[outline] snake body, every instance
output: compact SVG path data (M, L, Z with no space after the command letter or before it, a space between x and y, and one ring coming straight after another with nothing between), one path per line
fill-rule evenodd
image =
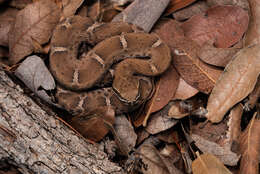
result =
M96 109L97 106L102 106L111 105L115 107L117 113L129 111L130 106L142 103L148 99L152 92L153 86L148 77L156 76L161 74L169 67L171 60L170 50L166 44L162 42L156 34L150 34L142 32L133 25L122 22L95 24L89 19L78 16L74 16L65 19L55 29L51 42L50 68L52 73L60 86L56 95L58 102L73 114L87 113L88 111ZM101 82L109 71L113 65L115 67L112 87L95 90L91 90L96 84Z

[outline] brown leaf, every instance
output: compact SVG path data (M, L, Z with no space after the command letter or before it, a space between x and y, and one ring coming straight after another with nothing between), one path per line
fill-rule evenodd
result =
M260 96L260 76L258 76L257 82L254 88L254 89L250 94L248 98L248 100L245 105L245 107L249 110L254 108L257 103L258 99Z
M63 11L63 15L65 18L70 16L74 15L77 9L81 6L84 1L85 0L62 0Z
M143 122L143 125L146 125L147 120L148 120L151 113L158 111L168 104L169 102L175 94L179 81L179 76L174 67L172 66L170 66L170 67L160 78L157 83L155 92L153 96L146 105L145 110L145 118Z
M14 23L9 33L9 40L10 60L10 64L14 64L20 61L24 57L30 54L34 50L32 39L36 40L38 43L42 44L47 43L52 33L52 31L58 22L60 17L60 10L52 0L41 0L31 4L27 6L22 10L18 12Z
M200 45L202 45L207 41L213 41L215 46L219 48L227 48L238 42L242 37L248 26L249 18L247 12L241 8L236 6L218 6L210 8L204 15L196 15L191 18L187 21L182 24L182 29L184 30L185 36L195 41Z
M211 7L219 5L226 5L239 6L244 9L249 10L249 5L247 0L206 0L206 3L209 4L207 5Z
M230 137L227 136L231 136L229 130L231 126L229 125L230 123L231 122L226 119L225 120L218 124L205 124L204 122L194 125L195 124L194 122L191 126L192 138L195 142L196 146L204 153L209 153L214 155L220 159L223 163L228 165L230 166L236 166L239 159L239 155L238 154L231 151L231 148Z
M260 120L256 118L256 112L254 116L252 119L244 132L242 133L240 141L240 151L242 155L242 157L240 165L240 174L246 174L244 173L253 174L259 174L259 169L258 160L260 148Z
M166 10L165 15L168 15L178 10L187 6L196 1L197 0L171 0Z
M154 146L146 144L144 144L139 148L139 152L141 155L142 160L146 167L141 169L144 174L179 174L183 173L179 171L172 163L162 156Z
M178 120L171 118L169 118L168 113L169 108L171 105L171 103L168 104L168 105L161 110L155 113L151 114L151 115L148 122L147 123L147 127L146 125L145 130L151 134L155 134L166 130L172 127L178 123Z
M86 138L96 142L101 140L110 130L113 130L113 125L115 121L115 115L114 110L110 107L104 107L91 111L93 112L88 113L88 115L80 116L73 117L71 121L71 125Z
M180 74L183 79L189 84L200 91L207 94L210 93L213 88L214 87L217 80L221 74L222 70L215 67L207 64L202 61L197 57L197 53L199 50L199 48L197 44L191 40L190 40L186 38L182 38L184 39L178 41L178 46L172 49L174 49L174 56L175 54L173 61L176 68Z
M199 92L196 88L194 88L188 84L181 78L180 78L179 82L180 81L175 94L173 98L171 99L174 100L178 100L176 99L185 100L195 95Z
M171 50L174 55L173 61L174 65L181 76L186 82L200 91L206 93L210 92L214 86L216 81L221 74L222 70L218 69L203 62L197 57L197 51L199 51L199 46L193 41L185 37L183 32L176 21L172 20L169 20L160 24L155 31L165 43L169 46Z
M192 163L192 168L193 174L211 174L209 173L216 174L232 174L224 165L220 160L213 155L209 154L202 154L204 155L199 155L197 159Z
M16 7L15 8L21 9L27 6L27 5L32 3L34 1L32 0L13 0L8 4L12 7Z
M13 8L8 8L6 9L2 12L1 10L0 15L0 45L2 46L6 46L7 48L8 44L8 33L11 27L11 26L15 19L16 13L17 15L18 10Z
M228 127L227 138L227 142L230 146L231 150L232 151L236 153L238 152L239 139L241 132L241 120L243 112L243 106L242 104L238 104L230 111L228 123L227 122Z
M200 98L196 97L192 97L192 98L186 100L182 100L174 101L170 108L168 112L169 117L177 119L180 119L186 116L191 115L196 115L196 114L203 106L205 102L203 102Z
M250 21L246 35L245 44L246 46L258 43L260 43L260 21L259 23L260 17L260 2L257 0L248 0L250 7L251 14L250 19Z
M210 121L216 123L221 121L228 110L237 103L246 97L253 89L256 83L258 76L260 72L260 45L255 45L241 50L226 67L222 75L219 79L217 83L209 97L207 107L208 112L206 116Z
M229 63L232 58L241 48L241 47L223 48L218 48L214 47L214 45L207 42L205 43L204 43L197 55L198 55L199 58L205 62L211 65L217 66L224 67Z
M182 9L177 11L172 14L175 20L176 19L178 21L183 21L188 19L193 16L197 14L204 13L208 8L207 3L206 5L206 1L199 1Z

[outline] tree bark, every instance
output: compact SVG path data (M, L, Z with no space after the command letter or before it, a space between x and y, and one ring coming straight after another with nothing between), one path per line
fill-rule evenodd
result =
M118 174L124 173L123 169L115 164L109 161L107 155L101 150L97 146L87 143L84 138L80 137L68 127L58 119L56 115L45 111L29 97L25 95L19 85L14 84L10 78L2 71L0 71L0 160L5 160L17 166L22 173L46 173L50 174L55 173L74 173L78 174L82 173L95 174L104 174L109 173Z

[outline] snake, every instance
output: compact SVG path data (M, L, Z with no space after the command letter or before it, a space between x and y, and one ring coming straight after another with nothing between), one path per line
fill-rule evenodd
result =
M154 77L160 75L167 70L171 62L171 53L169 48L156 34L144 32L134 25L123 22L95 23L89 18L75 15L67 18L62 21L56 26L51 39L51 49L49 61L49 65L51 72L58 83L57 91L55 96L59 104L74 115L85 114L94 109L100 106L113 106L117 113L121 113L128 112L150 98L153 90L153 84L150 77ZM112 85L108 87L105 85L101 88L96 87L107 79L112 79ZM110 78L106 78L108 74L112 74Z

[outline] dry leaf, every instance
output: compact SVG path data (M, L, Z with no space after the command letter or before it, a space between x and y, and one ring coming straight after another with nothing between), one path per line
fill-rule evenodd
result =
M249 18L247 12L241 8L237 6L217 6L211 8L203 15L198 15L194 16L187 21L182 24L182 29L184 30L185 36L195 41L200 45L203 45L207 41L213 41L215 46L219 48L227 48L233 45L239 41L242 37L248 26Z
M10 0L12 1L8 4L12 7L16 7L15 8L21 9L27 6L27 5L32 3L34 1L32 0Z
M172 20L169 20L165 22L158 25L155 31L165 43L169 46L171 50L174 55L173 61L174 65L181 76L186 82L200 91L206 93L210 92L214 86L216 81L222 72L223 71L215 67L209 65L201 61L197 56L197 51L199 51L199 46L193 41L185 37L183 32L176 21Z
M227 125L228 125L227 139L227 143L230 145L231 151L237 153L238 151L239 140L238 140L240 136L241 132L241 120L243 112L243 106L242 104L238 104L230 111L229 118Z
M70 16L74 15L77 9L81 6L84 1L85 0L62 0L63 11L63 15L65 18Z
M175 20L176 19L178 21L183 21L188 19L193 16L198 14L203 13L208 9L208 7L205 1L199 1L195 3L182 9L177 11L172 14Z
M236 166L240 158L240 156L230 150L230 146L227 144L223 145L225 146L220 146L220 145L214 142L208 140L198 135L194 134L190 135L195 142L195 145L204 153L208 153L212 154L216 156L225 164L231 166Z
M185 100L178 101L174 101L170 108L168 112L169 117L177 119L180 119L186 116L191 115L196 115L199 111L200 110L202 111L203 106L205 102L201 100L201 99L197 97L193 97L193 98ZM205 111L203 112L205 112L204 114L207 112Z
M171 67L161 76L156 85L156 87L155 92L153 96L146 105L145 110L145 117L143 123L144 126L147 126L146 125L151 113L158 111L168 104L169 102L175 94L179 81L179 76L174 67L173 66L169 66Z
M173 61L175 66L177 70L180 74L183 79L189 84L200 91L207 94L210 93L213 88L214 87L217 80L221 74L222 70L215 67L207 64L203 62L197 57L197 53L199 50L199 46L194 42L193 41L186 38L182 38L184 39L178 41L178 46L172 49L175 55Z
M137 136L131 124L126 118L124 115L120 115L115 118L115 123L114 128L116 132L118 140L119 138L120 140L120 142L124 144L120 146L125 146L126 151L127 155L135 146L137 138Z
M189 112L182 109L181 106L180 107L182 101L175 101L174 103L170 108L168 113L169 117L177 119L180 119L184 117L189 115Z
M0 45L2 46L6 46L7 48L8 44L8 33L15 19L15 17L18 11L17 9L9 8L6 9L0 12Z
M253 89L256 83L258 76L260 72L260 45L255 45L241 50L226 67L222 75L218 81L212 92L209 97L207 107L208 112L206 116L210 121L216 123L221 121L228 110L237 103L246 97Z
M257 0L248 0L250 7L251 14L250 17L250 21L246 35L245 44L246 46L258 43L259 45L260 41L260 2Z
M249 10L249 7L248 0L206 0L206 3L211 7L219 5L228 5L239 6L244 9L247 10Z
M200 59L207 63L211 65L217 66L224 67L229 63L232 58L241 48L241 47L224 48L216 48L214 45L207 42L201 47L201 48L199 52L197 54Z
M16 69L15 74L18 78L22 80L25 84L28 87L41 98L47 102L53 104L52 97L48 95L47 91L49 91L54 90L56 86L53 78L51 74L40 57L33 55L35 56L30 56L25 59L20 66Z
M142 160L145 165L142 169L143 174L182 174L171 162L163 157L154 146L146 144L144 144L139 148L139 152L141 155Z
M145 130L151 134L155 134L163 131L168 129L172 127L179 122L178 121L178 120L171 118L169 118L168 113L169 108L171 105L171 103L168 104L170 105L168 105L158 112L151 114L151 115L148 122L147 123L147 127L146 125Z
M9 33L9 40L10 60L10 64L14 64L18 62L23 58L28 55L32 53L34 49L32 39L36 40L38 43L43 44L47 42L51 36L52 31L58 22L60 17L60 10L52 0L41 0L27 6L23 10L19 11L17 15L14 23Z
M259 97L260 97L260 76L258 76L257 82L255 86L253 91L251 93L248 98L248 100L245 104L246 109L249 110L254 108L257 102Z
M180 78L179 83L179 84L175 93L174 98L173 96L172 100L178 100L176 99L185 100L195 95L199 92L196 88L194 88L188 84L182 79L184 78Z
M242 133L240 141L240 151L242 155L241 163L240 164L240 174L246 174L244 173L251 174L259 174L259 170L258 159L260 151L260 120L256 118L256 112L254 116L252 119L244 132Z
M189 5L196 1L197 0L171 0L166 10L165 15L168 15L176 11Z
M209 154L202 154L204 155L199 155L197 159L192 163L192 168L193 174L211 174L209 173L216 174L232 174L224 165L220 160L213 155Z
M86 138L96 142L101 140L110 130L113 130L113 125L115 121L115 114L114 110L110 107L103 107L92 111L86 115L82 116L77 116L73 117L71 121L71 125Z

